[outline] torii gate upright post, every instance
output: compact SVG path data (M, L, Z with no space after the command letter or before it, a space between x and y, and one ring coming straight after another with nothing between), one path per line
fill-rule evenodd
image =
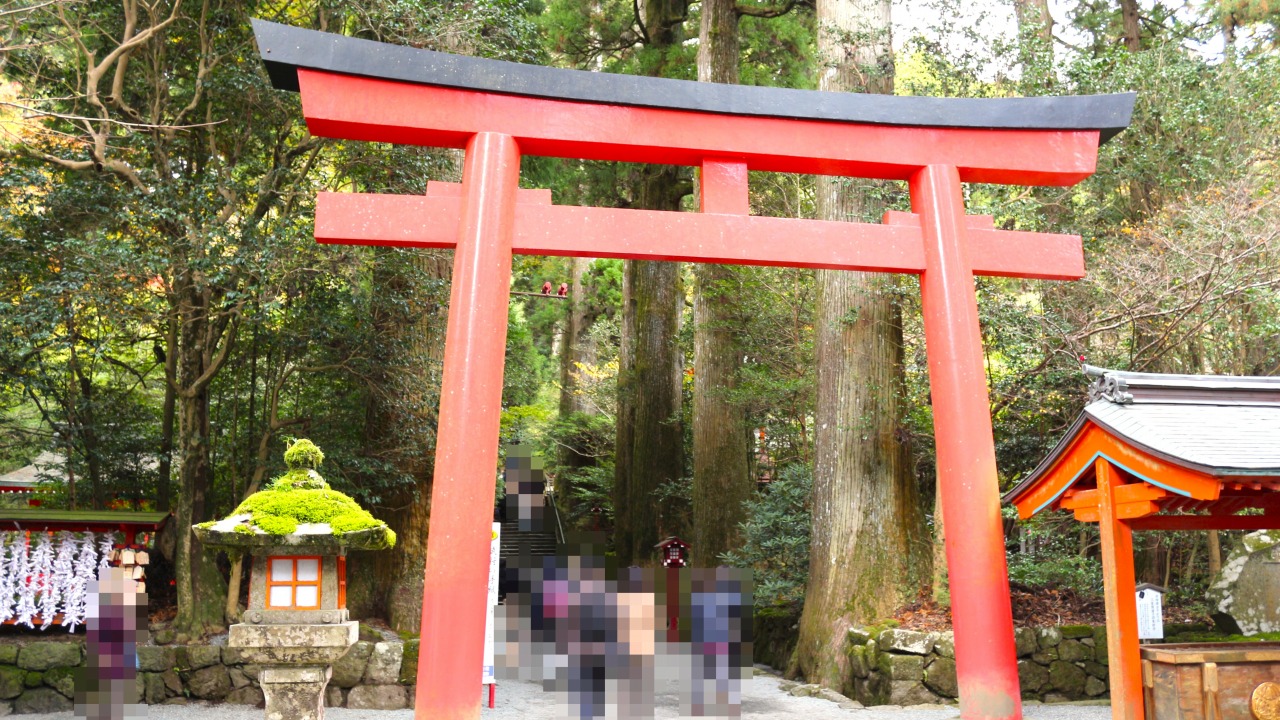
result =
M1016 647L1010 624L1011 608L1000 506L989 499L1000 496L973 274L967 250L965 216L960 178L955 167L931 165L917 171L910 181L912 210L921 217L926 260L921 279L922 309L933 405L937 473L949 479L939 487L943 515L953 618L958 685L966 718L1007 718L1020 716L1020 693L1016 662Z
M721 85L550 69L403 48L255 21L258 44L276 88L301 91L307 126L314 135L467 149L462 186L429 182L426 196L321 194L317 201L316 238L329 243L455 248L425 582L415 717L425 720L478 719L492 494L512 253L770 265L920 274L956 640L956 663L962 716L968 720L1016 720L1021 714L994 449L973 278L976 274L1071 280L1083 276L1083 253L1078 236L995 230L990 217L965 216L961 181L1070 185L1092 174L1099 142L1127 126L1134 96L968 100L874 96ZM549 191L517 190L520 154L693 165L703 170L701 214L551 205ZM910 184L913 213L888 212L882 225L749 216L747 180L750 169L905 180Z
M439 639L428 652L420 652L415 707L453 709L440 717L478 716L477 671L483 667L483 644L469 640L475 624L466 611L471 608L486 609L491 523L508 315L513 231L520 162L520 153L513 137L492 133L477 133L467 143L463 172L461 220L455 252L443 370L432 503L434 510L429 531L420 636Z

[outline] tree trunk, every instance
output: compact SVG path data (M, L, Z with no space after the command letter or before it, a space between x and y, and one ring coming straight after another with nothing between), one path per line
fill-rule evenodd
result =
M168 512L171 508L171 491L173 442L176 411L176 396L174 385L177 379L177 322L170 317L166 322L165 341L165 390L162 413L162 432L158 466L157 511Z
M573 258L571 266L571 289L567 312L563 346L560 358L560 392L559 415L562 421L575 414L597 414L593 403L585 402L579 388L580 366L596 363L596 349L590 335L591 322L588 310L591 304L585 296L584 278L590 267L592 260L588 258ZM559 446L557 464L561 471L555 479L555 499L562 515L568 517L575 516L576 501L570 476L562 470L588 467L595 464L595 458L585 456L566 444Z
M810 572L795 658L795 668L809 680L846 692L851 677L844 645L848 627L888 616L914 595L928 575L929 554L918 490L900 428L902 415L903 352L900 310L892 298L892 276L836 271L818 271L816 454L815 458ZM890 46L890 4L888 0L818 0L818 26L835 30L819 34L819 55L824 68L819 85L822 90L892 93L892 62ZM820 177L816 195L819 219L860 220L876 211L868 195L851 191L846 182Z
M584 277L589 270L592 260L588 258L573 258L571 266L571 287L561 360L560 375L561 387L559 407L560 417L565 418L576 413L594 413L595 408L583 401L578 391L577 377L579 364L589 364L595 361L596 353L589 336L590 324L588 314L589 301L585 298Z
M74 417L78 425L86 464L86 478L89 482L92 509L99 510L105 509L105 491L103 484L96 421L94 389L91 379L86 375L80 362L73 338L70 348L68 364L77 385L79 393L79 402L72 396L71 402L80 406ZM67 463L71 462L72 457L68 456Z
M703 0L697 61L698 81L737 84L739 80L739 62L738 13L736 9L736 0Z
M693 458L693 532L691 554L694 567L716 567L722 554L739 545L739 524L745 520L745 504L753 490L747 422L744 408L732 398L743 356L737 340L745 329L735 303L742 286L736 269L725 265L700 264L695 266L694 327ZM703 0L697 65L699 82L738 83L739 44L736 0Z
M1222 565L1222 555L1219 530L1211 530L1207 532L1207 555L1209 582L1212 584L1221 573Z
M664 483L677 480L683 475L683 452L681 370L683 363L677 338L683 295L678 263L652 261L630 261L624 269L622 346L620 354L618 417L614 497L615 515L615 548L620 565L628 565L651 561L663 531L675 531L658 506L654 493ZM674 182L674 168L659 168L647 182L654 189ZM668 209L678 205L678 196Z
M1049 11L1048 0L1014 0L1014 6L1019 32L1020 63L1022 67L1024 86L1030 89L1050 89L1053 84L1053 37L1052 33L1053 21Z
M673 532L672 507L656 507L655 489L684 475L681 376L683 360L677 337L684 297L678 263L651 261L628 261L624 267L622 326L618 382L618 412L615 451L614 511L615 515L614 545L619 564L651 563L662 531ZM649 0L642 5L650 64L644 70L648 76L665 76L671 50L683 42L682 24L687 14L688 0ZM670 166L644 166L641 170L635 208L676 211L690 187L678 168Z
M742 364L742 352L737 341L744 324L733 307L741 285L736 270L722 265L699 265L697 272L697 284L694 302L695 344L693 412L693 446L694 458L693 511L694 535L691 551L694 567L714 567L720 564L720 556L739 545L739 524L745 520L745 504L754 490L749 464L751 450L744 408L731 396L738 385L738 372Z
M422 251L412 254L413 273L398 272L393 265L375 273L374 291L395 298L412 298L406 305L393 301L372 320L387 339L387 350L394 355L381 364L386 370L373 393L365 431L369 454L391 463L413 483L385 494L376 513L398 534L397 549L392 553L354 553L349 564L349 606L363 615L385 617L394 630L415 632L419 629L434 460L439 393L447 316L447 283L431 292L404 286L410 280L450 280L453 254L444 251ZM379 267L403 261L385 256Z
M1137 52L1141 50L1141 41L1138 8L1138 0L1119 0L1122 16L1123 32L1126 49L1131 52Z
M941 497L940 476L935 476L935 498L933 512L933 519L934 527L931 551L932 575L930 587L933 601L945 606L950 606L950 600L946 559L945 536L945 524L942 511Z
M205 520L207 493L211 485L209 408L208 383L198 384L208 368L216 340L208 319L209 303L207 295L186 281L180 296L182 307L178 368L179 392L178 430L180 461L180 492L173 522L176 534L175 571L178 599L178 614L174 623L176 631L186 639L194 639L221 629L224 609L221 603L226 591L223 579L217 569L214 554L206 552L191 531L191 525Z

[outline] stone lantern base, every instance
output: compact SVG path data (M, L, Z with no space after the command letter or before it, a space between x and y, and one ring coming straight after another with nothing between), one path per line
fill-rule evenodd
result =
M321 720L324 716L324 693L332 671L331 666L269 666L262 669L259 680L265 699L265 720Z
M331 666L358 639L358 624L353 621L334 624L234 624L230 629L227 646L238 649L244 661L263 665L259 680L264 695L266 720L322 720L324 716L324 693L331 674Z

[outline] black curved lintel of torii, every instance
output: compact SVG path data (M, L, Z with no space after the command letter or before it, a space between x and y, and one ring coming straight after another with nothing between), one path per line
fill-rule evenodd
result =
M563 69L444 53L348 37L254 19L252 23L262 59L275 88L298 92L298 68L412 83L548 99L737 115L897 126L1021 130L1099 130L1102 143L1128 126L1137 94L1011 98L944 98L845 93L711 83Z

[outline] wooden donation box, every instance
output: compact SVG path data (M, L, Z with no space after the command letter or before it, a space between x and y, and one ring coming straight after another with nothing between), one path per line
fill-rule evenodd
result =
M1141 651L1146 719L1155 720L1280 720L1280 643L1193 643L1144 646Z

